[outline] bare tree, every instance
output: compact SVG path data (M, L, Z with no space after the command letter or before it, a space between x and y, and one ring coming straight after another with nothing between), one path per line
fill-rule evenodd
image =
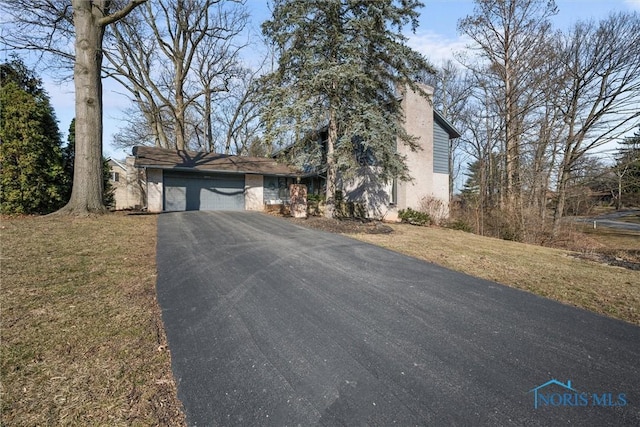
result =
M500 107L503 124L504 163L503 206L508 212L521 216L522 212L521 154L522 140L526 125L525 118L534 106L536 90L541 81L538 71L540 63L544 60L543 42L550 28L549 17L556 13L555 3L551 0L476 0L476 7L472 16L468 16L459 22L459 29L473 40L474 44L473 48L489 67L486 71L499 84L493 85L498 97L496 105Z
M262 69L255 70L245 69L242 77L233 81L227 94L219 99L216 115L216 122L220 128L218 133L220 146L224 146L224 153L229 154L233 152L237 154L247 154L250 145L258 135L261 124L260 117L260 93L257 79Z
M149 127L154 133L154 141L156 145L168 148L186 149L191 144L207 150L214 150L212 117L217 95L228 92L231 80L237 77L241 69L238 54L247 43L237 43L239 35L246 24L248 16L241 1L226 2L221 0L161 0L149 3L112 30L116 48L106 52L112 75L126 87Z
M526 124L523 134L522 188L525 208L529 211L526 219L534 222L525 228L525 232L539 233L547 217L549 194L553 173L556 169L560 143L562 135L566 127L561 112L557 109L559 93L566 83L566 79L562 71L556 66L554 59L558 51L558 33L552 33L543 41L546 60L539 65L540 82L534 93L536 101L531 103L533 107L525 119Z
M616 139L638 125L640 114L638 107L640 100L640 16L636 13L616 13L597 24L592 22L578 22L565 37L563 50L558 64L566 74L568 81L561 93L559 108L567 127L562 149L557 188L558 201L554 216L554 233L558 231L560 220L564 214L567 192L572 172L577 162L590 151L606 143Z
M469 165L474 165L475 182L477 194L473 208L475 212L476 222L476 229L479 234L485 235L485 214L495 208L498 204L498 199L500 195L501 169L497 163L501 155L501 140L502 118L493 99L494 89L481 72L475 75L476 79L474 92L469 102L469 107L474 112L467 115L466 134L462 148L472 160Z
M77 214L100 213L106 210L103 203L102 156L102 72L103 40L106 28L124 18L147 0L129 0L117 8L116 3L108 0L72 0L70 4L64 1L46 0L11 0L2 2L2 11L11 17L12 31L3 36L3 42L14 48L32 50L43 52L73 63L73 76L75 91L76 129L76 151L72 194L68 204L58 212L62 213ZM72 40L74 48L73 53L68 46Z

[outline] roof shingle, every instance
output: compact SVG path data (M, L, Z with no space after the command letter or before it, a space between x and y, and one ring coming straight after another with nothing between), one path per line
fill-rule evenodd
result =
M157 168L166 170L210 172L255 174L298 177L302 174L295 169L270 158L240 156L215 153L210 153L175 150L142 146L135 146L132 151L135 158L134 166L139 167Z

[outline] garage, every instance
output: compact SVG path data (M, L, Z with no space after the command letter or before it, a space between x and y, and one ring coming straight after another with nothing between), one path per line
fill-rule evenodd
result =
M230 174L197 174L179 173L164 171L164 211L217 210L245 210L245 198L244 194L245 182L244 175Z
M265 200L280 200L286 189L288 184L300 178L301 174L297 169L281 163L272 158L231 155L209 152L201 152L167 149L157 147L137 146L133 148L134 166L144 178L140 183L141 188L144 193L145 207L149 212L205 210L209 211L222 210L232 211L251 210L261 211L265 209Z

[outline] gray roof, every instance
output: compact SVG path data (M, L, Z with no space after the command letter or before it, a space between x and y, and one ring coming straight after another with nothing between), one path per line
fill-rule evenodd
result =
M185 172L211 172L284 176L296 177L301 175L299 171L295 169L270 158L254 157L221 154L167 149L143 146L135 146L132 151L135 158L134 165L139 168L152 168Z
M442 126L449 135L449 139L455 139L460 137L461 135L459 131L441 114L438 111L434 110L434 117L436 121Z

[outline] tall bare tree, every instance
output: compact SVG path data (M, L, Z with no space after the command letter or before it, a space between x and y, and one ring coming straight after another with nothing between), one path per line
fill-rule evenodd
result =
M487 70L492 78L500 84L495 85L499 99L496 105L500 107L503 124L504 161L503 206L507 211L521 217L522 212L521 154L522 140L526 125L525 118L534 105L536 89L541 81L538 71L540 65L544 60L544 41L551 27L549 19L557 10L553 0L477 0L474 14L459 21L459 29L473 40L472 47L489 66Z
M119 3L107 0L71 0L70 4L65 1L43 0L8 0L2 2L2 11L9 16L12 30L3 36L3 42L12 47L19 49L34 50L48 54L52 54L63 60L73 63L73 77L75 90L76 130L76 151L72 194L68 204L58 212L76 214L100 213L106 210L103 204L102 157L103 136L102 117L102 79L103 41L106 28L124 18L147 0L131 0ZM68 47L72 40L74 47L73 51Z
M640 21L639 13L617 13L598 23L590 22L578 22L566 35L558 64L566 74L568 83L563 87L559 107L567 127L567 132L564 136L557 188L558 201L554 216L554 232L558 231L561 219L564 213L567 190L573 170L577 162L590 151L617 138L637 126L640 121Z
M238 54L245 45L238 37L245 27L248 16L242 1L204 0L158 0L145 5L112 30L112 34L116 41L115 48L105 51L110 63L110 73L127 89L154 136L154 143L165 148L187 149L191 143L207 150L213 150L213 109L217 96L228 92L230 83L241 71Z

